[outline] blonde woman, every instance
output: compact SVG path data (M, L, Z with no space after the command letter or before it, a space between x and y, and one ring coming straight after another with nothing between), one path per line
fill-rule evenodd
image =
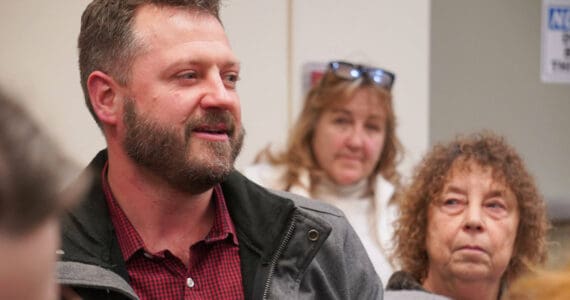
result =
M332 61L322 78L307 94L303 109L290 134L286 149L279 153L271 153L267 148L258 157L257 164L246 169L244 173L252 180L269 188L288 191L332 204L343 210L359 236L376 270L383 282L387 282L393 268L386 252L391 247L392 223L396 217L396 205L391 201L399 183L400 175L395 168L401 151L401 145L395 133L396 119L393 109L391 89L395 78L394 74L378 68L337 61Z

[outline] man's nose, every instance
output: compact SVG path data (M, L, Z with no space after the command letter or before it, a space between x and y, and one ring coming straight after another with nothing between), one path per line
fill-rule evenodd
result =
M218 108L219 109L232 110L236 103L237 99L235 92L226 86L220 74L212 74L207 77L206 84L206 90L205 94L200 103L201 107L204 109Z

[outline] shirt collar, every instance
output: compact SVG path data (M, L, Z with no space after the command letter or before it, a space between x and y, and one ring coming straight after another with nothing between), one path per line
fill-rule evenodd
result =
M123 257L127 261L138 251L145 248L144 242L114 197L107 180L108 160L103 167L101 177L103 190L111 218ZM213 243L223 241L227 239L235 245L239 245L234 225L230 216L222 189L220 185L216 184L213 191L212 197L215 205L214 220L212 227L202 242L209 243Z

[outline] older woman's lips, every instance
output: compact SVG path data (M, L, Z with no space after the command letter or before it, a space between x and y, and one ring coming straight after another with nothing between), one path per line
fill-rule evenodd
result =
M482 247L471 245L466 245L468 246L463 246L458 249L459 250L473 251L480 252L486 252Z

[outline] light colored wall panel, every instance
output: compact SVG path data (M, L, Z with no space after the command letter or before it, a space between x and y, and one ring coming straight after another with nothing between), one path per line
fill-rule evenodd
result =
M84 104L83 95L80 87L77 60L76 40L79 31L81 14L88 1L84 0L69 1L65 0L44 1L32 0L21 0L17 1L0 1L0 85L25 101L25 105L66 152L81 165L86 164L98 150L104 146L104 139Z
M238 91L241 98L243 121L247 133L242 152L236 164L238 168L251 164L254 157L260 149L272 142L285 140L287 132L287 82L286 71L287 67L286 52L286 1L253 0L241 1L225 1L221 17L235 52L242 63L242 70Z

